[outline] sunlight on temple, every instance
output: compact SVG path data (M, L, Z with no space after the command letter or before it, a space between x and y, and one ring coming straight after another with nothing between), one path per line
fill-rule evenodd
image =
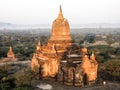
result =
M77 86L79 85L81 86L89 83L90 82L95 82L97 78L97 74L98 64L95 58L95 57L94 53L90 54L85 46L81 49L80 46L72 41L70 33L70 29L68 21L64 17L62 13L62 9L60 5L60 10L58 16L53 22L52 27L52 31L51 36L46 45L41 45L39 39L37 46L36 45L36 50L33 56L31 64L31 67L34 72L38 72L40 73L40 77L44 78L49 77L57 77L58 80L63 82L68 85L72 83Z

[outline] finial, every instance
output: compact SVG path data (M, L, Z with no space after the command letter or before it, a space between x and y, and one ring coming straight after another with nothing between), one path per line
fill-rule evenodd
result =
M58 19L64 19L62 12L62 8L60 4L60 10L58 15Z
M35 52L33 55L33 58L37 57L36 56Z
M12 51L12 47L10 45L9 50Z
M92 51L92 55L90 56L95 56L94 53L94 51Z
M53 44L52 49L54 52L55 50L55 44Z
M62 13L62 8L60 4L60 10Z
M40 41L39 39L38 43L39 47L41 45Z
M84 41L83 46L85 49L86 45L86 42Z

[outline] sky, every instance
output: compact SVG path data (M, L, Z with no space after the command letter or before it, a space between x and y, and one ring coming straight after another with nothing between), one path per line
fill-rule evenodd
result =
M68 20L70 24L80 24L97 23L120 23L120 0L0 0L0 22L5 22L9 23L26 25L29 24L29 25L36 24L52 24L52 23L57 16L58 14L60 5L62 5L62 9L64 17Z

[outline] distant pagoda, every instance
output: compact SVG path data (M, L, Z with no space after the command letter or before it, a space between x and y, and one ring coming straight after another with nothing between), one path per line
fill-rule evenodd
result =
M15 55L13 51L11 46L10 45L9 50L7 54L7 58L14 59L15 59Z

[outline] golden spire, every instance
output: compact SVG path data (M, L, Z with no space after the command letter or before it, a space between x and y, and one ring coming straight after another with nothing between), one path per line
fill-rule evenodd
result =
M9 50L8 52L10 53L13 53L12 48L10 45Z
M40 47L41 45L40 40L39 39L38 44Z
M62 12L62 9L60 4L60 10L58 16L57 20L58 19L64 19Z
M11 53L12 51L12 47L10 45L9 50Z
M91 56L95 56L93 51Z
M36 58L36 54L34 52L33 57L34 60Z
M95 60L95 55L93 51L92 54L90 57L91 60Z
M55 44L53 44L52 49L53 51L57 51L55 49Z
M41 44L39 39L37 46L36 47L37 51L41 49Z

